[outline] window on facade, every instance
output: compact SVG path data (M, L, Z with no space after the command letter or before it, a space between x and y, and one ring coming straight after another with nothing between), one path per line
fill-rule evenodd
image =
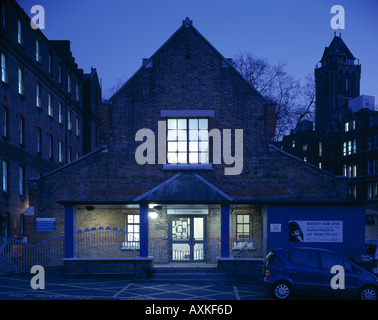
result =
M18 26L17 39L18 43L22 45L23 40L22 35L22 24L20 20L18 20Z
M39 127L37 127L37 134L36 149L37 153L42 154L42 129Z
M368 184L368 199L377 199L378 197L378 183L376 180L375 182L369 183Z
M35 55L36 61L40 63L41 62L40 47L40 42L37 38L36 43L36 53L35 51L36 57Z
M62 86L63 83L63 68L62 64L59 64L58 72L58 76L59 82Z
M3 160L2 163L2 188L3 192L9 192L9 162L5 160Z
M59 102L58 111L58 118L59 124L62 124L63 122L63 106L62 102Z
M25 94L24 93L24 82L23 75L24 77L23 70L20 66L18 69L18 93L21 95Z
M127 248L134 248L134 249L139 247L140 235L140 223L139 214L127 214L126 217L126 229L127 233L126 238Z
M67 161L69 164L72 160L72 148L70 145L67 150Z
M345 125L345 132L348 132L349 130L349 122L346 122Z
M81 152L77 151L76 152L75 158L76 160L80 158L80 153Z
M292 148L295 148L296 144L295 140L293 140L292 143Z
M59 163L63 163L63 142L61 141L59 141L58 147L59 151L58 149L58 155L59 155L58 157Z
M48 71L50 75L52 74L53 70L53 57L51 52L49 52L48 61Z
M167 162L171 164L209 164L209 149L208 126L208 119L192 118L167 119Z
M41 105L41 84L37 83L36 88L36 106L39 108L43 107Z
M53 137L50 133L49 136L49 159L53 159Z
M323 151L322 146L322 142L319 142L319 155L321 158Z
M75 87L76 95L76 100L79 101L80 95L79 89L79 85L80 84L76 83L76 89Z
M19 195L23 196L24 194L25 196L25 168L23 166L19 166Z
M1 126L2 136L8 138L9 136L9 112L7 108L3 106L2 109L2 113Z
M48 115L52 117L53 117L53 98L51 93L49 93L48 96Z
M5 83L7 82L7 58L5 54L5 53L2 52L1 55L1 81Z
M20 145L24 145L25 143L25 120L24 118L20 116L19 119L19 143Z
M349 185L348 188L348 192L350 197L355 200L357 199L357 189L356 185Z
M250 215L248 214L237 214L236 217L236 233L237 241L248 241L250 240L251 232L250 233L251 227L251 222Z
M353 153L356 153L357 149L357 146L356 139L352 140L350 140L346 142L343 143L343 156L350 155Z
M73 111L69 110L67 115L68 117L67 122L68 120L68 130L72 130L72 112Z
M308 149L308 145L306 144L304 144L302 148L304 150L302 151L307 151Z
M75 125L76 129L76 136L79 137L80 135L80 121L79 117L76 117L76 121Z

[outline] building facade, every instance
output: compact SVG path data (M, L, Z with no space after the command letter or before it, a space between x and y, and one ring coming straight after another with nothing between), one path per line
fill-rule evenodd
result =
M337 176L344 176L349 179L348 188L348 195L350 199L362 201L366 203L367 238L376 238L378 234L377 229L369 226L378 226L377 203L378 196L377 181L377 171L378 147L376 142L378 135L378 113L376 109L374 96L360 95L361 66L341 38L341 36L335 35L329 46L325 48L320 64L315 70L316 100L316 109L315 130L312 124L307 123L306 130L298 130L283 138L281 146L283 150L296 156Z
M106 130L106 146L31 182L31 190L35 216L30 218L30 234L36 238L65 235L65 262L77 272L92 272L110 261L100 263L92 257L100 257L99 247L115 239L114 232L125 232L115 250L133 251L132 263L145 263L193 262L227 264L236 262L235 257L242 253L251 259L261 259L269 249L280 246L313 245L334 249L352 258L363 249L363 213L360 206L348 202L346 179L337 177L294 157L270 144L275 128L275 105L258 94L232 66L194 27L192 21L187 18L176 32L149 59L144 59L141 67L102 107L103 125ZM51 222L51 227L37 231L40 218ZM104 233L93 247L89 244L100 231ZM311 231L309 226L314 224L322 230L322 234ZM107 254L115 264L116 251ZM95 249L96 253L87 254L84 249ZM82 267L73 268L73 263L80 263ZM107 273L116 272L110 268Z
M101 91L96 70L92 68L91 72L87 74L79 69L71 52L69 41L52 41L47 39L39 29L35 30L31 27L30 18L14 0L1 0L1 21L0 32L1 42L0 120L1 124L0 153L2 184L0 195L0 237L25 236L24 216L34 212L29 207L28 179L39 177L72 161L97 148L100 144L98 103L101 99Z

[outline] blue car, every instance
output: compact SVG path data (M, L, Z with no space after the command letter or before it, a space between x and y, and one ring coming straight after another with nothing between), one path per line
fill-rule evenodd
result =
M353 263L341 255L329 250L314 248L296 247L298 248L277 249L270 251L264 260L263 269L264 283L266 287L273 295L276 299L283 300L290 298L295 294L305 293L317 296L321 295L342 296L355 298L363 300L377 300L378 277Z

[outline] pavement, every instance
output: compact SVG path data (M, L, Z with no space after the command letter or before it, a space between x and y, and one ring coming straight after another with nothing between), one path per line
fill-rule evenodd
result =
M227 300L231 301L242 300L271 300L269 294L264 291L261 285L248 285L229 283L223 283L215 281L177 281L157 282L146 280L130 279L119 277L64 277L58 269L56 272L50 270L45 273L44 289L32 289L31 280L36 275L27 273L21 274L8 274L0 276L0 300Z

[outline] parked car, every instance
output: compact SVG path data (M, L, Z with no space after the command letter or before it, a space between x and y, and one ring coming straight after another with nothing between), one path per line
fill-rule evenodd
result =
M295 294L305 293L315 295L348 296L364 300L377 300L378 277L358 266L341 255L329 250L314 248L296 248L278 249L270 251L264 260L263 269L264 283L266 287L273 295L277 299L282 300L290 298ZM344 288L335 289L334 285L331 286L331 281L336 275L341 276L341 273L337 272L331 273L332 266L342 266L344 269Z
M372 263L371 268L372 268L371 272L375 274L378 274L378 239L373 239L375 240L366 240L366 249L365 253L368 255L370 255L372 259Z

